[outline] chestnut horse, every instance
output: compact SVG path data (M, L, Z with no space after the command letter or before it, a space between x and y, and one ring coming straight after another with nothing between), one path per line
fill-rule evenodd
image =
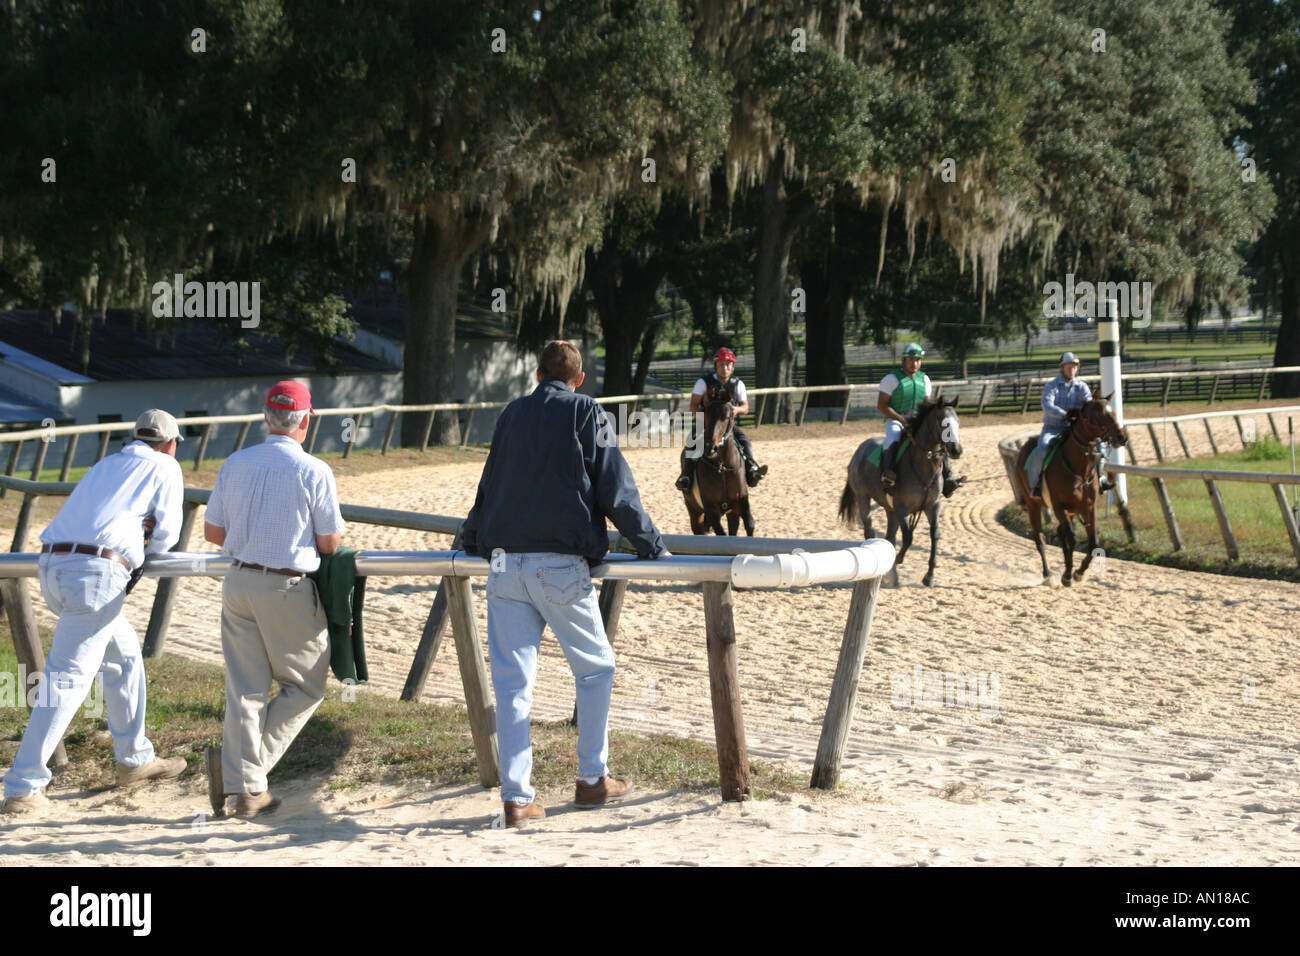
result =
M742 519L748 536L754 535L754 522L750 510L743 458L734 437L735 407L724 389L711 388L704 397L703 409L704 427L697 439L704 443L703 452L694 470L694 477L689 491L683 493L690 518L691 529L694 534L707 534L711 528L716 535L724 535L720 518L725 514L728 522L727 534L735 535Z
M1121 446L1127 443L1127 433L1116 421L1108 396L1091 401L1067 414L1066 430L1055 444L1056 451L1043 472L1044 499L1032 498L1024 463L1038 442L1037 437L1029 439L1020 449L1014 473L1019 497L1025 503L1042 566L1044 584L1050 581L1042 523L1042 510L1048 502L1057 518L1065 568L1060 582L1067 587L1082 579L1092 560L1097 541L1096 526L1096 507L1099 490L1100 440L1112 446ZM1082 519L1088 538L1087 552L1077 570L1072 571L1076 538L1071 521L1077 516Z
M903 541L890 576L890 586L898 586L897 569L912 543L915 525L922 511L927 515L931 542L928 568L921 583L932 586L940 532L939 517L941 502L943 457L959 458L962 454L956 409L958 398L938 404L927 400L918 407L909 429L914 437L895 464L896 482L892 492L886 491L881 481L879 466L870 460L871 452L883 442L878 438L868 439L859 446L848 467L848 479L842 494L839 509L840 519L851 525L855 516L860 518L866 539L875 537L870 514L873 500L883 507L887 516L886 538L893 544L896 532L902 528Z

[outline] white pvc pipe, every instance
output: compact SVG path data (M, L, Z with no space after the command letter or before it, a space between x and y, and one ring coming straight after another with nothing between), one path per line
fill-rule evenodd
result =
M832 552L797 552L789 554L768 556L740 555L733 559L731 567L731 582L736 587L798 587L825 583L861 580L886 574L894 564L895 548L883 539L872 539L859 546Z

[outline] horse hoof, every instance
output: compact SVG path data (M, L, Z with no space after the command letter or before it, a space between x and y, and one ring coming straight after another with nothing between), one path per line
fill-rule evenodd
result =
M1073 577L1075 581L1082 581L1084 576L1084 572L1080 570L1075 572Z
M1068 572L1062 576L1061 583L1066 587L1070 587L1073 583L1073 578Z
M933 579L931 574L928 574L923 577L922 582L924 586L928 587L932 586L932 579Z

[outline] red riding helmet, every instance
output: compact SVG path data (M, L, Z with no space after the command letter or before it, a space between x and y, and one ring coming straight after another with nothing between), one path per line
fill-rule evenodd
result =
M724 346L718 349L714 357L714 362L722 361L735 362L736 358L735 354L728 348Z

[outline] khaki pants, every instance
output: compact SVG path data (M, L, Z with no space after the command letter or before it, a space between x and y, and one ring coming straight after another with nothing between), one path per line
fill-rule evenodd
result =
M222 776L227 793L257 793L267 790L266 778L323 699L329 664L328 625L313 581L306 576L296 577L232 567L224 579L221 629L226 671L226 703L222 749ZM272 681L279 684L279 694L268 703Z

